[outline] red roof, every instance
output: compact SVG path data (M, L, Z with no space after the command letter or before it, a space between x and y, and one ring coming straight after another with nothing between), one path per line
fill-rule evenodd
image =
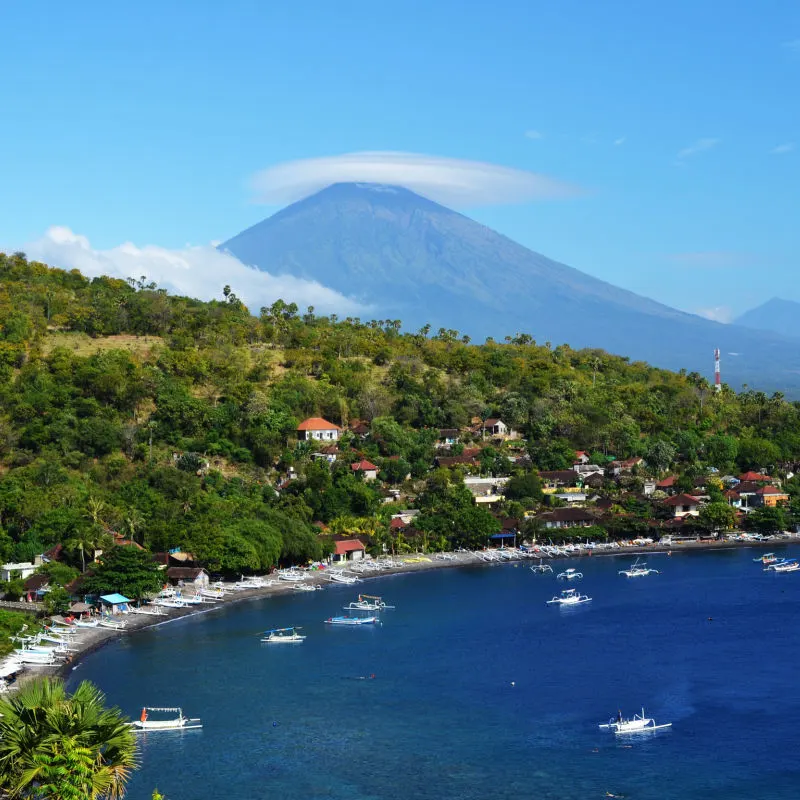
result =
M298 431L311 431L334 430L341 431L342 429L338 426L322 418L308 418L299 424L297 428Z
M390 523L390 529L403 529L407 527L407 525L401 518L397 517L392 519Z
M753 471L749 471L739 476L739 480L743 482L747 481L750 482L766 481L770 481L773 479L769 476Z
M576 457L579 458L587 455L586 451L585 451L580 450L576 451Z
M772 486L765 486L760 488L756 492L756 494L765 495L779 495L788 497L787 493L784 492Z
M680 494L666 499L661 502L666 505L673 505L677 506L682 505L698 505L699 501L697 498L686 494Z
M366 550L364 546L358 539L351 540L337 541L334 544L334 553L338 555L342 555L348 552L355 551L361 551Z
M675 476L669 476L658 482L656 485L659 488L671 488L674 484L676 479Z
M377 472L379 468L366 459L362 459L361 461L357 462L351 464L351 469L355 471L368 471L373 470Z

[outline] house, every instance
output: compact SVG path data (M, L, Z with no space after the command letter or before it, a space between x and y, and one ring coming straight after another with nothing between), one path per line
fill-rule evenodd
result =
M205 569L194 567L171 567L167 569L167 577L172 584L194 589L199 590L208 588L209 582L209 576Z
M773 486L763 486L756 490L757 504L763 507L775 507L781 504L788 503L790 498L788 494Z
M656 490L662 491L668 494L674 494L675 488L676 477L673 475L660 480L656 484Z
M335 562L364 559L365 553L365 547L361 541L357 539L346 539L344 540L338 540L334 542L334 550L330 560Z
M7 582L15 578L20 578L24 580L30 577L43 562L41 556L36 556L33 562L21 562L15 563L11 562L0 566L0 581Z
M513 431L499 418L490 418L483 421L480 426L480 430L484 435L497 436L509 436L513 435Z
M351 470L356 473L360 473L365 481L373 481L377 479L377 475L380 470L376 465L365 459L351 464Z
M657 481L648 479L643 481L643 496L647 497L651 496L655 491L657 487Z
M766 483L773 482L773 478L767 475L753 471L749 471L739 476L739 482L762 482Z
M25 594L27 602L36 602L41 600L43 596L49 590L50 577L44 574L34 574L24 581Z
M104 595L100 597L104 614L109 614L116 615L128 611L128 604L132 601L118 593L108 595Z
M403 518L399 516L396 516L391 519L389 527L392 532L397 532L407 530L409 523L403 520Z
M557 470L553 471L540 471L538 474L542 482L543 488L551 490L563 487L577 487L582 485L582 478L578 473L573 470Z
M596 515L585 509L577 508L560 508L553 511L540 514L537 518L543 522L546 528L554 528L559 529L577 527L587 527L597 523L597 519Z
M604 476L605 472L603 468L595 464L587 463L577 463L573 466L572 470L580 475L584 478L594 475Z
M662 501L662 504L672 509L673 517L699 516L699 499L693 496L685 494L680 494L668 498Z
M308 418L299 424L297 430L299 440L336 441L340 438L342 428L322 418Z
M474 456L464 454L456 456L437 456L435 459L435 465L438 467L445 467L447 468L459 466L477 467L478 463Z
M460 442L460 433L459 429L449 428L447 429L440 429L437 442L438 446L451 446Z
M760 484L753 482L740 482L733 490L740 501L736 507L745 511L757 507L760 503L758 492L759 489L762 488Z
M323 447L319 450L311 455L314 460L324 460L331 464L335 463L339 454L338 446L334 444Z
M356 436L362 439L364 439L368 437L370 433L370 427L367 422L358 420L352 420L349 426L349 430Z
M491 478L473 477L464 477L464 484L473 496L476 504L491 504L503 501L505 484L508 482L508 478Z
M580 451L576 451L575 460L575 464L588 464L590 461L590 457L586 451L578 450Z
M630 473L633 469L641 466L644 462L643 458L639 457L635 457L624 460L614 460L610 462L608 469L611 475L617 476L621 474Z

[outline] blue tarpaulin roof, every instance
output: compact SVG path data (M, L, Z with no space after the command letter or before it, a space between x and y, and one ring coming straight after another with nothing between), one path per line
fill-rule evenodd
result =
M512 538L517 534L510 532L505 532L501 533L497 533L490 536L491 539L499 539Z
M115 604L127 603L131 601L122 595L117 593L101 596L101 600L110 604Z

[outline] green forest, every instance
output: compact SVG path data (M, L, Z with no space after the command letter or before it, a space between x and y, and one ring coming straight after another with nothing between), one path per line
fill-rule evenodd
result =
M388 525L393 513L411 507L422 511L416 524L424 550L483 545L505 516L519 516L543 502L536 471L570 468L578 448L597 461L642 456L649 474L703 475L711 466L721 474L756 469L785 477L800 456L800 404L754 391L716 393L702 375L669 372L598 350L574 350L513 332L504 340L478 344L453 329L404 331L400 320L338 319L282 301L257 310L245 308L232 287L220 286L219 300L208 302L173 296L145 279L93 278L31 262L20 253L0 256L0 563L25 561L61 543L70 569L83 568L94 549L107 547L115 535L157 552L181 547L213 571L232 574L322 558L330 544L320 531L363 536L375 550L411 547ZM440 428L461 429L496 416L522 433L519 441L496 446L467 431L449 453L476 446L479 473L514 477L505 501L493 514L477 506L462 481L466 468L435 468ZM336 464L312 457L320 445L297 440L297 424L314 415L344 427ZM366 482L349 466L364 457L380 468L377 482ZM366 426L366 436L347 431L355 419ZM611 496L625 488L609 483ZM795 496L795 480L783 484Z

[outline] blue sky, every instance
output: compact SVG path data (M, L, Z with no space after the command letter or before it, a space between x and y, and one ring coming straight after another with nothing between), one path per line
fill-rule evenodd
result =
M488 162L538 173L585 188L583 197L466 208L471 216L533 249L604 279L687 310L714 309L717 315L735 314L775 295L800 301L794 278L800 259L800 165L800 5L789 0L734 4L720 0L657 2L455 2L203 2L4 3L0 23L6 34L0 53L0 177L0 245L14 249L40 239L51 225L65 226L102 251L126 242L178 249L228 238L276 209L255 203L249 183L256 172L285 161L361 151L401 151Z

